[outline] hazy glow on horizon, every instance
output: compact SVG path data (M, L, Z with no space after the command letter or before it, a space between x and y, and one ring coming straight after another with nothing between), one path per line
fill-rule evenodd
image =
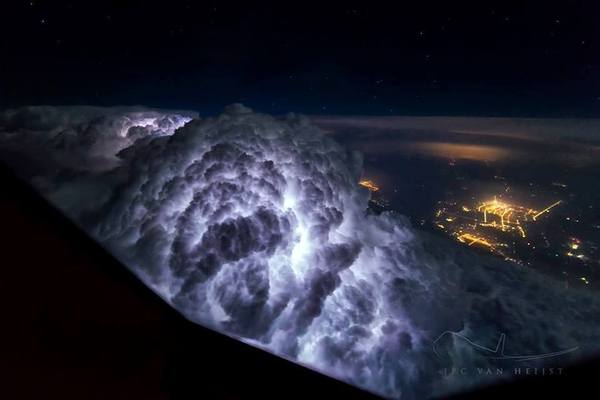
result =
M460 160L468 160L486 162L494 162L508 159L515 156L515 152L510 151L506 148L498 146L471 144L436 142L413 142L408 147L417 152L436 157Z

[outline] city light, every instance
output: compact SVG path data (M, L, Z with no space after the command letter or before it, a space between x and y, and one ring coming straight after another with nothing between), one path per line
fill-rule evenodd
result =
M515 199L505 184L505 190L499 195L490 197L473 194L469 196L467 201L452 197L439 201L430 221L432 227L441 231L463 245L478 248L510 262L521 265L536 266L548 261L548 257L564 257L563 262L576 266L600 265L600 247L589 240L581 239L567 234L569 227L561 226L563 222L570 223L579 223L581 218L565 215L565 206L561 207L561 214L551 219L551 215L559 205L564 204L564 200L552 199L541 209ZM359 184L371 191L370 206L375 212L390 211L390 202L382 194L381 187L369 179L362 179ZM572 277L579 284L591 286L589 279L578 274ZM537 198L540 192L532 191L527 198ZM427 220L422 218L415 222L422 226L426 226ZM556 229L560 232L557 238ZM502 180L506 178L494 177Z
M360 185L366 188L370 191L372 192L376 192L380 190L379 186L376 185L372 180L364 179L360 181L359 180L359 185Z
M535 224L541 216L548 213L563 201L559 200L540 210L501 200L495 196L491 199L472 204L459 205L447 203L435 212L435 225L460 242L470 246L477 245L506 259L516 261L507 255L507 250L527 238L527 230L531 224ZM574 240L569 247L576 250L579 246L579 242ZM523 244L535 250L535 244L528 241Z

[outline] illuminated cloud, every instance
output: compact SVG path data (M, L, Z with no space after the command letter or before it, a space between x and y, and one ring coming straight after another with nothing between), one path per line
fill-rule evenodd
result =
M539 353L576 344L589 352L597 349L599 302L590 294L574 291L566 292L553 282L530 271L457 250L452 244L417 233L403 217L388 213L374 215L366 212L370 191L358 185L362 167L360 154L347 152L302 116L270 117L235 104L218 117L199 119L194 114L152 110L31 108L6 112L0 119L1 145L5 160L27 177L40 191L119 258L162 298L191 320L369 390L390 397L415 398L442 393L482 382L486 377L468 376L468 381L440 375L439 368L468 365L488 365L492 362L451 341L443 344L450 357L440 360L432 350L433 341L444 331L456 331L487 343L505 332L513 353ZM19 168L15 155L30 160L29 168Z

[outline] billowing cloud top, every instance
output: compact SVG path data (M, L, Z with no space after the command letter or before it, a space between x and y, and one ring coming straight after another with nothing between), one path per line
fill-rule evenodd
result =
M460 337L491 346L502 332L507 336L507 354L542 354L568 348L579 349L561 356L560 363L598 349L600 303L590 292L566 291L536 272L460 251L450 244L415 231L404 218L386 212L378 216L367 212L368 192L356 185L361 173L361 155L348 152L299 115L276 118L234 104L218 117L199 119L195 113L123 108L109 109L36 107L6 111L0 118L0 146L4 160L136 273L146 284L188 319L389 398L417 398L443 394L491 379L483 375L439 374L443 368L496 366L500 361L491 359ZM532 359L519 366L542 366L548 359Z

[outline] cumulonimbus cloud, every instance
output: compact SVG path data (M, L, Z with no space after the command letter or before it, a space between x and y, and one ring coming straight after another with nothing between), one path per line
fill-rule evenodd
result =
M470 365L487 366L491 361L452 341L445 343L447 357L441 360L432 348L434 340L448 330L489 342L506 333L512 353L540 353L574 345L595 352L600 331L600 304L591 293L564 290L551 281L531 271L460 251L447 243L415 231L405 218L392 213L374 214L367 212L369 193L357 185L362 170L360 155L346 151L303 117L291 114L282 119L258 113L236 103L216 118L198 118L196 113L124 108L109 109L37 107L5 111L0 117L0 146L4 160L34 184L40 192L112 252L168 303L193 321L384 396L410 398L441 394L486 380L480 376L458 377L439 374L441 368Z

